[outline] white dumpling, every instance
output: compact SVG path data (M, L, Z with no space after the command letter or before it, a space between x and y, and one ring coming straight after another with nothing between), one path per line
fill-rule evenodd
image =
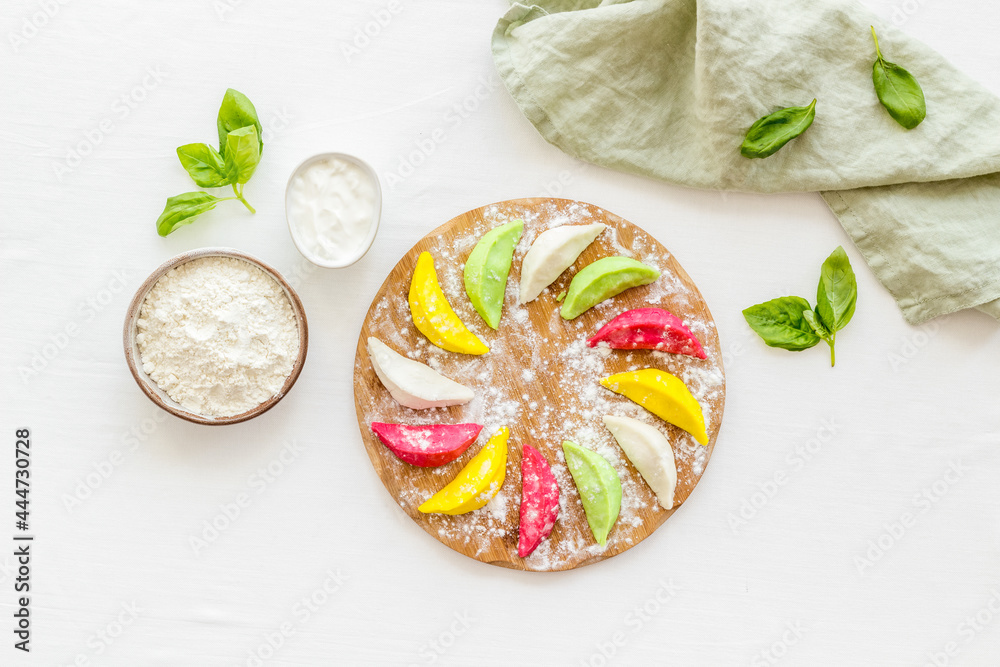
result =
M473 390L442 375L427 365L400 355L374 336L367 339L367 347L372 366L383 385L387 388L394 399L403 406L415 409L423 409L464 404L472 400L474 396Z
M547 230L538 235L522 261L519 288L519 303L524 304L533 300L575 262L579 255L607 228L602 222L588 225L564 225Z
M660 505L667 510L673 507L677 476L676 466L672 448L664 435L654 426L632 418L608 415L603 418L604 423L647 484L656 495Z

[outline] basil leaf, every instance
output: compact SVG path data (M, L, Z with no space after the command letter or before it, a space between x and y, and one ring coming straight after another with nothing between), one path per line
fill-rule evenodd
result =
M787 143L802 134L812 123L815 117L816 98L808 106L784 108L761 118L750 127L741 146L741 154L748 158L765 158L775 153Z
M253 175L260 160L260 156L257 132L254 126L248 126L230 132L227 136L227 144L225 154L225 167L227 177L230 183L236 183L245 184Z
M177 153L182 165L199 187L220 187L232 183L227 176L223 158L215 148L203 143L196 143L178 147Z
M192 223L196 217L214 208L217 203L224 200L205 192L191 192L168 198L164 209L156 222L158 232L160 236L166 236L182 226Z
M801 351L812 347L819 343L821 339L813 330L803 316L803 312L811 309L809 303L801 297L790 296L779 298L749 307L743 311L743 315L751 328L759 335L768 346L794 351Z
M875 42L877 58L873 66L873 84L879 100L894 120L907 129L913 129L923 121L926 116L926 104L922 89L914 76L905 69L884 59L880 50L877 36L873 26L871 30Z
M816 311L822 323L830 332L834 333L844 328L851 320L855 311L857 296L857 281L848 257L842 246L838 246L823 263L817 293L817 306Z
M263 148L262 133L262 128L253 104L246 96L231 88L226 91L220 108L217 121L219 138L219 150L221 154L225 155L227 148L227 137L229 133L248 126L252 126L256 128L258 144L258 153L262 153Z
M804 319L814 333L823 340L828 340L832 333L823 325L815 311L810 309L805 309L802 314Z

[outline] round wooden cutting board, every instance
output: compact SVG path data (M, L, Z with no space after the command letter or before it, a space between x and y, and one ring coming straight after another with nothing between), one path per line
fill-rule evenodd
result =
M562 199L533 198L500 202L459 215L421 239L391 271L369 309L358 342L355 366L355 401L359 425L370 460L389 493L409 516L435 538L460 553L493 565L533 571L565 570L600 561L627 550L649 536L688 498L704 471L714 447L724 411L725 383L721 349L714 321L698 289L671 254L651 236L629 222L594 205ZM375 375L366 350L367 337L374 336L398 352L422 362L474 390L477 396L467 405L418 411L397 405ZM600 387L599 380L609 374L650 367L666 370L682 379L703 408L709 437L708 447L699 446L689 434L659 419L627 399ZM472 307L464 291L462 273L465 260L485 231L520 217L525 223L508 281L503 317L497 332L490 329ZM433 255L443 292L461 320L492 349L482 357L451 353L435 347L413 326L406 298L417 257L425 249ZM708 356L707 360L647 350L612 350L603 345L592 349L584 342L613 317L628 309L659 306L679 316L700 340ZM416 508L450 481L496 431L505 425L510 428L506 479L498 495L483 508L463 515L421 514ZM420 468L399 461L369 429L372 421L418 424L475 422L484 426L479 438L459 459L438 468ZM605 414L627 415L657 426L671 443L679 471L673 510L664 510L601 422ZM540 231L563 224L588 224L596 222L609 226L566 272L534 301L520 306L517 297L521 260ZM593 538L562 452L563 439L600 452L618 470L623 489L622 510L603 548ZM560 318L558 298L578 270L601 257L627 255L660 269L662 276L652 284L627 290L568 322ZM517 556L521 476L521 449L525 442L538 448L550 463L560 486L560 514L551 535L525 560Z

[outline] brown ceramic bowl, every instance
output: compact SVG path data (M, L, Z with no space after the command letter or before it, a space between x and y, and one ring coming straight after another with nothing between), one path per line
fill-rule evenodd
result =
M128 308L124 325L123 340L126 360L130 371L140 388L157 406L174 415L191 422L208 425L224 425L242 422L262 414L277 404L296 382L306 359L308 343L308 326L303 306L297 294L277 270L256 258L236 250L227 248L204 248L183 253L169 260L156 269L139 288ZM278 393L248 411L228 417L212 417L191 412L174 401L150 378L142 368L141 358L136 341L136 321L142 305L149 291L161 277L173 268L192 260L212 256L228 257L245 261L257 267L273 278L283 289L288 297L298 325L300 348L291 372Z

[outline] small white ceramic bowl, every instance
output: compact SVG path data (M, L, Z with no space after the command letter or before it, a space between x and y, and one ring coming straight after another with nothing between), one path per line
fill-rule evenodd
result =
M336 152L324 152L312 156L303 161L294 169L287 182L285 194L285 206L286 220L293 242L298 250L306 259L314 264L323 268L342 268L352 265L361 259L372 246L378 230L380 220L382 204L382 194L380 182L377 173L368 163L353 155ZM362 168L371 178L374 183L376 197L372 222L366 238L356 254L342 261L337 262L323 259L311 254L297 236L289 212L289 195L293 181L303 171L316 162L331 158L337 158L354 164Z
M123 338L126 361L132 375L142 391L154 404L173 415L194 423L209 425L223 425L239 423L253 418L267 411L279 402L295 383L304 365L308 347L308 326L303 306L297 294L277 270L256 258L236 250L227 248L202 248L173 257L155 270L138 289L126 313ZM216 256L239 259L259 268L276 281L286 293L297 322L300 343L299 352L291 372L278 393L246 412L228 417L214 417L191 412L170 398L147 374L142 367L141 357L136 340L136 322L142 305L148 293L160 278L175 267L193 260L212 256Z

